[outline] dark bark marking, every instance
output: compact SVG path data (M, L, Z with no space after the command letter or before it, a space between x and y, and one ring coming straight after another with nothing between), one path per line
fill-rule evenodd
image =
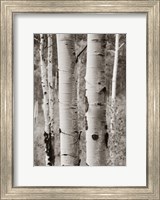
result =
M99 93L103 93L101 92L106 93L106 87L103 87L99 92Z
M54 138L55 139L53 135L52 137L50 132L49 134L45 132L44 133L44 139L45 137L44 141L46 146L46 151L45 151L48 157L48 161L50 162L46 163L50 166L54 165L55 161L54 148L51 147L53 147L52 142L54 142Z
M70 154L61 154L61 156L69 156L75 158L76 158L78 157Z
M49 162L48 165L51 166L52 166L51 162Z
M85 112L88 112L89 106L88 99L85 95Z
M76 107L71 106L70 108L72 109L76 109Z
M80 140L81 138L82 130L81 132L80 130L78 139Z
M86 162L86 166L90 166L87 164Z
M77 165L78 166L80 166L81 160L80 158Z
M99 53L96 55L103 57L105 56L103 55L105 54Z
M88 130L88 126L87 117L85 115L85 130Z
M49 86L52 90L54 88L49 84Z
M101 40L97 39L92 39L92 41L99 42Z
M93 140L98 140L99 136L97 134L93 134L92 137Z
M67 133L63 132L59 127L59 133L67 135L74 137L76 137L74 135ZM77 132L76 132L77 134L79 133Z
M109 136L108 132L106 132L105 137L105 142L106 148L108 148L108 144Z

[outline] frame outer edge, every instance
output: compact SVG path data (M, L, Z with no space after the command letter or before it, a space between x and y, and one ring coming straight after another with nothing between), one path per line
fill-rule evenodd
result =
M77 193L72 193L76 189L68 188L61 189L55 188L51 193L52 188L40 188L36 187L24 188L13 188L12 185L12 150L12 122L12 115L13 109L11 101L13 101L12 96L12 48L12 15L14 4L26 6L30 2L28 9L30 10L33 4L38 1L5 1L1 1L1 198L4 199L65 199L120 199L149 199L159 199L159 160L159 90L159 46L159 1L137 1L140 2L145 2L146 6L148 3L153 9L147 9L147 7L142 10L150 11L147 10L152 10L150 17L149 44L149 54L148 56L149 60L148 65L152 66L149 72L149 79L151 84L149 88L151 96L149 102L149 114L154 117L149 120L149 130L153 127L152 133L149 137L149 172L151 172L149 178L149 188L151 191L144 189L142 193L133 193L131 187L125 190L117 188L118 191L110 189L114 193L110 194L109 193L105 194L103 189L100 195L99 191L96 195L96 189L92 188L88 189L91 193L79 188L77 190L78 193L84 192L78 198ZM124 1L127 2L132 2L137 8L137 12L143 8L138 8L138 3L133 1ZM110 1L113 3L119 3L121 6L121 1ZM23 10L21 6L17 9ZM102 1L98 1L99 6ZM65 7L60 10L65 11ZM87 10L92 8L88 6ZM48 193L44 193L43 191L48 191ZM60 193L65 190L64 194ZM58 0L54 2L58 4ZM74 4L71 0L70 4ZM89 5L90 1L86 1ZM121 190L122 194L118 194ZM98 8L102 11L104 9ZM128 9L132 11L132 8ZM155 136L152 136L154 132ZM127 193L123 191L129 191ZM9 58L6 56L9 55Z
M159 2L157 2L157 3L154 7L154 47L154 65L155 69L154 76L155 76L154 81L155 81L154 88L155 97L154 102L155 121L154 122L155 133L154 150L154 159L155 163L154 164L155 168L154 168L155 194L155 198L160 199L160 176L159 172L160 168L160 145L159 141L160 137L160 128L159 124L160 120L160 98L160 64L159 60L160 54L160 46L159 33L160 35L159 28L160 24L159 17L160 8L159 6Z
M6 37L4 33L6 32L6 23L7 19L6 12L6 7L4 3L2 1L1 3L1 197L2 199L5 195L7 191L6 187L7 187L6 173L6 169L5 169L7 162L6 148L7 149L6 143L7 137L6 133L7 121L7 117L6 110L7 112L6 99L6 76L6 57L5 55L7 54L6 43Z

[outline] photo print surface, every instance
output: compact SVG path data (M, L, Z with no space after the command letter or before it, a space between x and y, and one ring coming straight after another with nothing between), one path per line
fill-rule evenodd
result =
M34 117L34 166L126 166L126 34L119 33L105 34L94 34L90 33L86 34L33 34L34 46Z

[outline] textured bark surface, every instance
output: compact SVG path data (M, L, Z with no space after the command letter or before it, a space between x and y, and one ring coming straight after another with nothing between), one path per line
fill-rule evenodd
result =
M105 57L104 53L105 43L105 35L101 34L88 34L87 43L87 58L86 81L86 130L86 165L92 166L96 166L105 165L105 154L106 148L105 144L106 122L105 110L106 94L105 72Z
M86 139L85 120L85 99L85 95L86 91L85 84L86 64L86 53L87 41L85 40L81 40L79 45L78 41L77 44L76 48L77 52L76 55L77 64L76 62L77 76L77 101L78 117L78 121L79 139L79 153L80 165L86 165L86 151L82 150L85 149L86 149Z
M50 157L50 161L53 166L55 162L55 139L54 122L54 91L54 87L53 70L53 61L52 63L53 55L52 33L47 35L48 39L48 87L49 103L49 123L51 134L51 140Z
M119 39L119 34L115 34L115 48L114 65L113 69L112 86L111 104L111 119L110 126L111 126L110 130L111 130L109 138L110 150L110 155L111 165L116 165L116 156L118 147L119 139L120 141L120 136L117 135L117 130L116 126L117 122L116 117L117 108L116 97L116 87L117 79L118 61L118 57Z
M49 102L49 118L51 130L52 136L54 133L54 127L53 129L54 125L54 107L53 109L54 105L54 89L53 84L54 86L53 81L54 81L53 78L53 66L52 57L53 53L52 46L52 35L50 34L48 34L48 86Z
M44 49L44 35L42 34L40 34L40 48L39 53L40 51L40 59L41 77L41 82L43 93L43 105L44 119L45 123L44 132L44 140L46 145L45 149L46 155L46 160L45 158L46 164L47 165L51 165L49 161L49 156L51 144L50 146L50 129L49 122L50 124L49 117L49 101L48 88L47 71L45 62Z
M78 135L77 116L77 101L75 77L74 78L75 72L76 57L75 54L74 35L72 34L57 34L57 42L58 58L59 80L59 114L60 120L59 118L60 124L60 141L61 161L61 165L64 166L68 166L79 165L78 148L78 139L79 133Z

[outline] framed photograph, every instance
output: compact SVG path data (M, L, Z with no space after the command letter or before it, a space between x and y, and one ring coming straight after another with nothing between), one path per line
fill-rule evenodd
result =
M0 146L1 150L1 172L0 176L1 182L1 199L87 199L137 199L160 200L160 163L159 154L160 150L159 141L159 114L160 46L159 37L160 33L159 0L129 1L114 0L110 1L53 1L25 0L17 1L1 0L1 142Z

